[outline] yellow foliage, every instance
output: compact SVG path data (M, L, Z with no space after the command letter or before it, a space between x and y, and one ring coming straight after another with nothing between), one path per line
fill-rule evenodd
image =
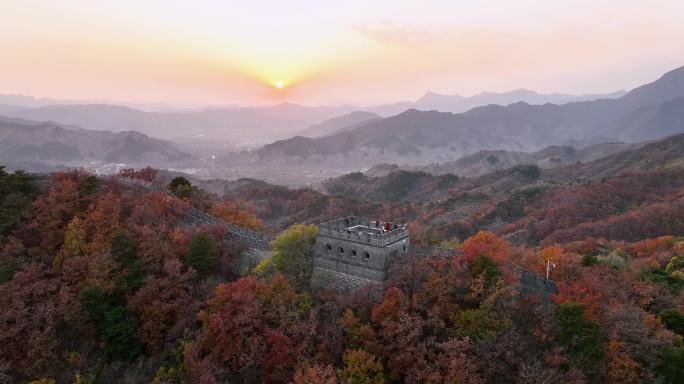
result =
M277 271L286 275L296 286L301 287L306 285L310 282L312 271L312 256L313 247L317 231L317 225L296 224L291 226L270 243L273 251L272 261Z
M270 275L275 272L275 264L272 257L267 257L263 259L253 268L251 272L257 275L262 276L266 276Z
M78 217L74 217L68 224L65 235L64 242L64 247L71 255L76 256L81 255L83 250L83 246L85 242L85 232L82 221Z
M356 349L352 350L347 350L342 358L346 366L338 373L344 382L351 384L384 384L383 365L374 355L369 353L362 349Z

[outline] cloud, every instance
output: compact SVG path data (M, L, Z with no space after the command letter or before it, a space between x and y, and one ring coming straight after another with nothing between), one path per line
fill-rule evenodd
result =
M353 30L366 38L383 44L392 45L411 45L434 41L440 37L440 34L425 30L412 29L402 28L398 26L390 20L386 19L380 21L368 24L363 24L353 27Z

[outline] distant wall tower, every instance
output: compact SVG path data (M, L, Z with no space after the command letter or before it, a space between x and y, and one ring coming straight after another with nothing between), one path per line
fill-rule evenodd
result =
M377 289L382 289L386 280L388 270L396 258L409 250L409 231L404 225L350 216L318 225L318 232L315 243L313 263L316 285L323 286L332 283L345 290L349 290L371 285Z

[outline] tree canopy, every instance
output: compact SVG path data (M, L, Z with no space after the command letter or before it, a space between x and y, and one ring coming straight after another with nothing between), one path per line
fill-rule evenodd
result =
M318 226L314 225L297 224L290 227L273 240L271 245L273 253L272 262L276 269L291 279L296 286L301 287L308 287L312 276L313 248Z

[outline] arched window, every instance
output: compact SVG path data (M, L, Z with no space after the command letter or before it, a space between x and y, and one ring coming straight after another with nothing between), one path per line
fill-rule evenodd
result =
M402 250L403 248L403 253L406 253L407 251L407 246L408 245L404 244Z
M370 257L369 253L368 252L364 252L363 255L364 259L369 259Z
M338 247L338 252L339 256L344 256L345 251L344 250L342 247Z
M351 256L355 257L357 256L357 252L356 250L352 250L351 252Z
M326 247L327 254L328 252L329 254L332 252L332 248L330 244L327 244Z

